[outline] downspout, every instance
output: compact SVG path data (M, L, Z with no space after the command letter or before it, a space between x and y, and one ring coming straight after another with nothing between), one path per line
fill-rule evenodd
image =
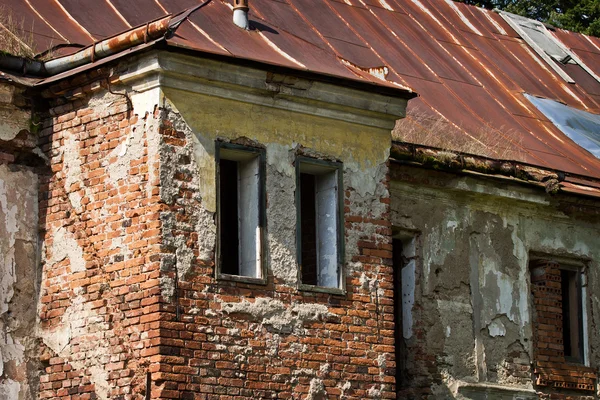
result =
M43 62L32 60L26 58L14 56L9 54L0 55L0 70L6 70L20 73L24 75L29 74L37 76L42 76L46 75L46 73Z

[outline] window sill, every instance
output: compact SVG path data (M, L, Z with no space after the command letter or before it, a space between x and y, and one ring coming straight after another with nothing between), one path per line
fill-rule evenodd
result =
M325 287L306 284L299 284L297 288L301 291L306 291L322 293L337 295L346 295L346 290L344 289L329 287Z
M238 275L220 274L216 277L218 281L229 281L250 284L263 285L267 285L267 278L256 278Z

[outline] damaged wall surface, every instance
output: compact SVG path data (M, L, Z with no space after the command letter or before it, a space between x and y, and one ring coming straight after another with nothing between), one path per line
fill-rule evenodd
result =
M221 399L290 398L294 399L471 398L538 398L554 392L531 377L537 354L530 270L531 257L556 258L585 267L585 360L580 373L596 385L600 337L597 332L599 248L597 202L553 194L520 184L432 170L390 162L391 128L404 111L407 99L372 93L368 100L360 90L218 61L150 51L128 62L84 76L93 83L81 88L79 76L46 92L50 106L40 133L40 144L52 173L40 176L39 198L35 174L24 168L0 165L0 219L7 231L0 239L2 261L3 367L0 394L33 398L39 375L39 398L156 399ZM259 219L256 251L264 264L264 275L248 277L220 273L219 251L237 252L236 244L223 241L220 235L220 150L222 145L249 147L264 155L264 215ZM341 283L327 287L304 283L300 265L299 160L308 159L341 177L326 189L340 191L340 226L331 223L321 233L344 237L332 247L343 249ZM36 294L37 220L42 233L39 309L23 308ZM336 198L323 196L331 203L324 214L334 213ZM35 310L40 322L33 337ZM401 242L400 258L395 252L397 240ZM589 389L579 399L594 397ZM12 319L14 311L27 317Z
M38 263L37 202L38 194L37 175L28 168L12 165L0 164L0 333L0 399L36 399L38 381L36 361L38 344L36 340L36 302L39 282Z
M121 75L110 88L101 80L87 93L68 99L55 99L41 133L43 150L48 155L53 173L41 184L40 220L45 230L40 314L42 342L41 398L68 398L75 393L101 399L124 398L268 398L283 397L320 399L332 396L348 399L394 397L394 371L391 251L387 166L393 122L403 111L407 100L376 96L367 102L359 96L338 95L334 86L302 81L299 88L268 83L266 72L206 60L202 69L195 58L170 55L163 59L152 55L120 68ZM264 253L266 272L263 283L216 279L217 211L216 140L265 149L266 217ZM300 291L295 233L296 156L341 163L345 261L342 287ZM177 79L171 79L169 68L177 70ZM185 75L205 74L211 78L195 76L182 80Z
M31 120L31 111L22 93L24 88L5 82L0 82L0 395L0 399L32 400L37 398L39 379L38 346L36 317L37 313L36 306L39 292L38 227L38 171L26 163L36 145L36 137L29 132Z
M600 343L597 318L600 286L597 261L600 254L600 243L597 220L571 214L561 202L577 202L577 200L551 198L544 191L513 183L498 185L493 181L395 164L392 170L391 198L392 202L392 223L399 237L415 237L419 248L415 283L412 289L415 299L412 309L411 334L406 338L408 380L402 385L429 391L437 398L460 396L478 398L486 393L504 398L536 398L551 389L534 388L531 366L534 362L534 323L529 264L533 257L566 260L585 264L589 296L584 297L587 313L584 326L589 341L587 365L596 370L600 359L595 351ZM586 398L593 393L570 393Z
M40 380L40 398L95 398L101 400L145 397L147 390L146 379L149 357L155 354L158 303L159 299L160 235L158 169L159 90L150 91L140 96L111 93L98 83L95 90L77 99L53 101L40 135L40 145L50 161L52 173L42 178L39 210L44 242L41 258L43 271L39 311L41 344L39 358L44 367Z
M163 143L161 165L161 197L171 210L162 214L164 243L172 250L171 263L164 263L163 296L170 298L168 336L173 338L169 353L178 355L177 359L165 360L172 372L153 376L157 385L184 397L199 393L211 394L216 398L273 398L324 399L330 397L345 399L389 398L394 396L393 326L390 311L392 290L390 262L391 251L386 163L390 144L389 130L320 116L280 109L165 87ZM266 150L266 240L265 251L267 274L264 284L215 280L217 228L215 216L217 211L215 146L217 140L262 148ZM297 155L343 163L345 240L345 292L317 292L299 289L296 233L296 159ZM226 243L222 243L224 251L236 251Z

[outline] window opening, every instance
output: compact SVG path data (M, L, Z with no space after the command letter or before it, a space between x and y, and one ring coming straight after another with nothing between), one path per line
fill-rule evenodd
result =
M218 146L218 192L219 206L218 221L219 239L218 254L220 274L253 278L262 278L262 226L264 226L264 201L263 186L264 152L259 149L250 148L223 143Z
M299 262L301 283L305 285L333 288L340 288L342 283L341 270L341 247L342 243L340 206L341 202L341 164L302 158L298 160L298 194L297 192Z
M541 58L545 60L550 67L567 82L572 83L576 82L556 63L565 64L574 64L578 65L600 83L600 77L591 69L573 52L568 48L548 30L544 24L538 21L504 11L500 11L499 14Z
M575 261L561 261L542 259L533 259L530 264L533 317L532 327L534 343L533 372L536 386L542 386L584 391L592 393L596 391L597 371L589 366L588 345L585 296L586 290L584 265Z
M584 283L585 275L581 266L554 261L554 260L532 260L531 267L531 278L533 301L535 314L534 329L536 356L537 361L551 359L557 363L568 363L585 364L586 360L585 350L584 297Z
M220 234L220 244L226 244L235 248L239 248L238 223L238 162L229 160L223 159L220 162L220 223L221 227ZM239 251L222 251L221 256L221 272L226 274L239 275Z
M406 387L408 380L407 360L408 356L407 342L413 335L412 331L413 321L412 317L414 301L416 264L417 260L416 251L416 243L417 239L416 234L404 231L399 233L395 233L392 242L392 254L394 285L394 337L395 341L396 377L397 387Z
M406 369L406 347L403 335L403 300L402 269L406 266L407 261L403 254L403 247L401 239L393 239L393 265L394 287L394 310L395 322L394 326L395 352L395 357L397 365L396 372L396 385L401 388L406 381L405 373Z
M301 230L302 272L302 282L311 285L318 285L317 272L317 231L316 216L315 176L310 174L300 173L301 199Z
M594 155L595 157L600 158L600 115L591 113L571 107L550 99L540 98L525 93L525 97L537 108L559 129L568 137L576 143Z

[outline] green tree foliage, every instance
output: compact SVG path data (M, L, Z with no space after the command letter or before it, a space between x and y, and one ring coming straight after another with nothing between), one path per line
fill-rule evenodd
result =
M457 0L467 4L476 5L488 9L492 9L496 8L538 20L555 26L560 28L595 36L600 37L600 0Z

